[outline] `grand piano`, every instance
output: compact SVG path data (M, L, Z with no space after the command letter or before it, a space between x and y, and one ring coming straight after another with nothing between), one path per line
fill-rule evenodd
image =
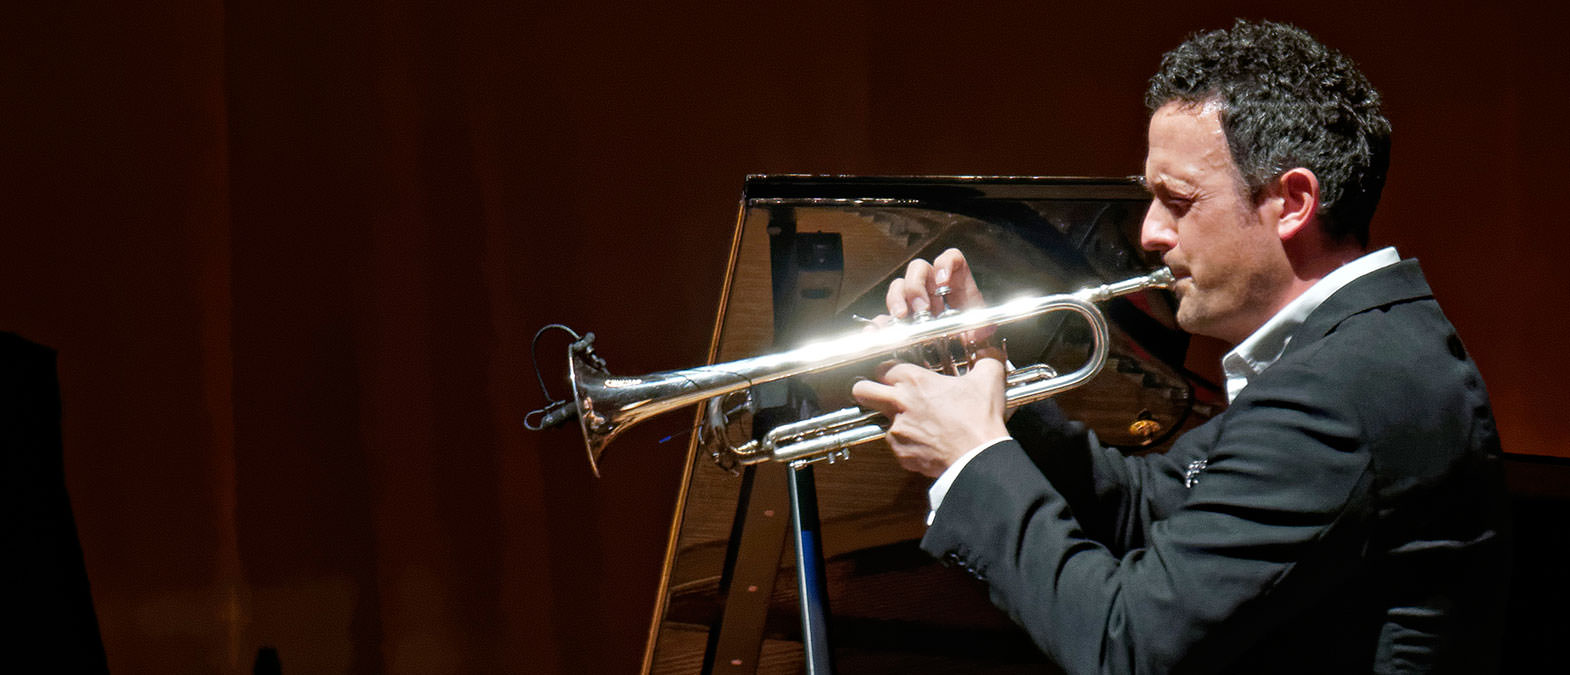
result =
M741 466L697 442L690 444L642 666L643 673L988 673L1041 672L1050 667L1021 631L989 603L983 587L959 570L946 568L916 547L924 531L929 479L900 469L882 442L856 447L850 455L797 468L775 462ZM886 286L916 257L929 259L951 246L963 249L988 300L1065 292L1145 274L1156 261L1138 247L1138 230L1149 197L1132 179L1004 177L880 177L761 175L747 178L710 352L712 363L781 351L815 337L853 332L860 318L881 314ZM1066 411L1091 425L1103 441L1132 453L1161 452L1176 434L1218 413L1226 398L1210 378L1188 370L1189 339L1173 322L1174 300L1163 291L1146 291L1102 304L1113 333L1105 370L1092 381L1055 399ZM755 390L737 435L756 434L807 413L847 406L852 369L804 376ZM1058 313L1001 327L1012 364L1046 363L1061 372L1076 369L1091 349L1089 324L1077 316Z

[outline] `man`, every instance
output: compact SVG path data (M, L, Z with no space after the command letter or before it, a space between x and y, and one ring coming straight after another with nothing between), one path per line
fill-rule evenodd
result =
M1222 414L1181 437L1165 454L1125 458L1049 405L1022 409L1005 423L1001 363L987 358L964 377L945 377L911 365L894 366L879 382L857 383L856 398L892 417L889 442L904 467L937 478L924 549L972 572L1047 654L1071 672L1481 672L1495 670L1507 553L1497 436L1482 379L1433 298L1415 260L1400 261L1393 248L1366 254L1368 225L1385 179L1390 132L1376 93L1351 62L1293 26L1239 22L1230 29L1196 36L1166 55L1148 90L1149 145L1144 178L1153 198L1142 229L1142 246L1159 253L1177 275L1178 321L1185 329L1238 344L1224 359L1231 405ZM961 253L948 250L930 265L917 260L888 291L889 312L898 317L934 304L937 285L950 285L952 303L969 307L983 302Z

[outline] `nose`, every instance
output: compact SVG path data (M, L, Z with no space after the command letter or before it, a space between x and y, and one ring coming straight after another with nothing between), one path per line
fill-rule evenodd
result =
M1162 253L1172 249L1176 246L1176 227L1172 215L1158 200L1152 199L1142 223L1140 241L1141 245L1145 250Z

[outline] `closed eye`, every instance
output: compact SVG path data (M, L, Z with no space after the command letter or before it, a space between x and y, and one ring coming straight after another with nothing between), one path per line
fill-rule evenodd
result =
M1182 191L1176 191L1176 187L1163 177L1158 177L1153 181L1147 180L1143 177L1134 177L1140 185L1175 218L1181 217L1189 211L1195 201L1185 187Z

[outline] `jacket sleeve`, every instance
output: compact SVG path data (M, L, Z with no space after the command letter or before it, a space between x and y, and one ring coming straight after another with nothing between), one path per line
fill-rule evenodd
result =
M1143 486L1156 481L1147 477L1150 472L1164 472L1175 459L1172 454L1126 457L1116 448L1102 446L1094 433L1083 423L1067 419L1055 402L1049 400L1019 409L1009 420L1008 427L1018 444L1072 511L1088 537L1118 554L1141 546L1144 523L1150 514Z
M1343 383L1301 361L1274 365L1270 377L1257 379L1224 414L1226 422L1212 438L1182 437L1172 452L1209 457L1209 465L1178 510L1145 527L1142 541L1125 551L1104 543L1105 515L1096 512L1081 520L1086 486L1049 478L1016 442L1000 444L982 453L960 473L921 545L928 553L961 564L989 584L992 600L1024 627L1038 645L1070 672L1165 672L1222 667L1277 622L1354 568L1363 536L1362 509L1348 507L1368 491L1368 455L1358 436L1357 411L1334 394ZM1103 475L1121 475L1123 488L1098 490L1093 476L1089 493L1097 504L1115 503L1114 518L1137 518L1139 495L1157 475L1127 463L1115 470L1109 458L1092 456L1088 461L1105 463Z

